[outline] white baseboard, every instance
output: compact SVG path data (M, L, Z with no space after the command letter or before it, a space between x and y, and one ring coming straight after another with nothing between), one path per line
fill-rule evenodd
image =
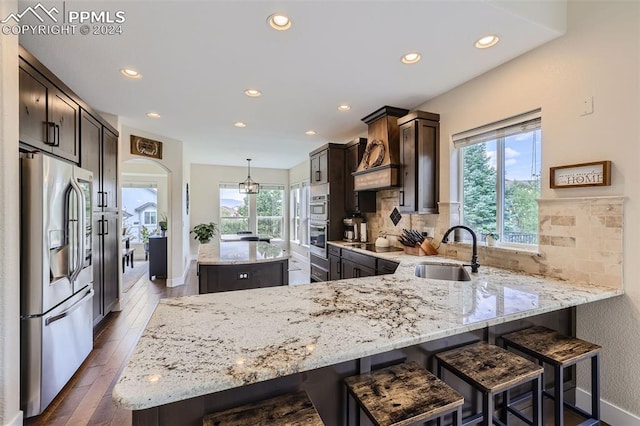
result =
M22 426L23 424L23 413L24 412L20 411L18 413L12 420L5 424L5 426Z
M606 401L601 398L601 420L611 425L640 426L640 417L629 412ZM591 412L591 394L579 388L576 388L576 405L580 408L588 412Z

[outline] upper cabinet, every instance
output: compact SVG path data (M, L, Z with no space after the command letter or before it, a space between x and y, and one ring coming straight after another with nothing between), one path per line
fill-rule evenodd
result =
M19 82L19 137L21 142L43 151L48 152L76 163L79 161L79 105L70 97L65 94L24 60L20 57Z
M312 184L322 184L328 182L328 161L329 149L324 149L319 152L312 153L310 157L311 170L310 179Z
M355 191L354 178L352 173L356 171L361 161L366 148L367 138L358 138L347 144L345 148L345 209L348 216L352 213L359 212L376 212L376 192L372 191Z
M439 151L438 147L439 137L439 114L420 111L414 111L398 119L398 123L400 131L400 158L402 170L398 204L400 212L417 213L438 213L439 163Z

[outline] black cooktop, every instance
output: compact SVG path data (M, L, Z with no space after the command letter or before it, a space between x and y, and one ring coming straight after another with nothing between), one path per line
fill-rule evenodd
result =
M359 243L354 244L349 244L349 246L373 252L380 253L390 252L403 251L403 249L391 246L387 247L378 247L374 245L376 244L370 243Z

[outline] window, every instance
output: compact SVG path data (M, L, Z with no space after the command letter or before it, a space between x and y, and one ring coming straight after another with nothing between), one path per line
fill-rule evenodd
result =
M539 110L454 136L454 146L461 149L462 223L475 231L483 241L488 232L497 233L502 243L538 244L538 208L536 199L540 197L541 153L541 119Z
M260 191L256 196L257 227L259 235L267 235L277 239L283 238L284 214L283 215L284 190L284 186L276 186L262 185Z
M122 208L123 236L129 238L131 243L142 243L145 239L145 234L148 235L155 233L157 226L157 204L158 200L157 185L155 182L128 182L126 181L122 183Z
M290 241L298 243L307 246L308 244L308 216L307 212L308 208L309 192L309 181L303 181L303 182L292 185L290 189L290 210L291 214L290 229Z
M250 230L249 223L249 198L248 194L241 194L238 190L237 184L221 184L220 189L220 234L234 234L240 231L246 231Z
M237 184L220 184L220 234L234 234L240 231L255 231L259 234L269 236L276 239L284 238L284 213L283 206L285 194L283 185L268 185L262 184L259 193L255 195L243 194L239 193Z
M144 214L144 222L143 220L144 225L155 225L157 222L157 212L155 211L145 211Z

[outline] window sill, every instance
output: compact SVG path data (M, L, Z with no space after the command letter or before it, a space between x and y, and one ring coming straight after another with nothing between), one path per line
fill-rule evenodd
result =
M512 254L517 254L540 257L540 258L544 258L544 253L539 251L539 246L524 246L519 247L510 245L502 245L499 243L493 246L489 246L483 243L478 243L478 250L485 250L491 252L495 252L499 253L502 252ZM473 243L464 241L462 242L452 242L448 243L449 245L456 246L456 245L471 248L472 244Z

